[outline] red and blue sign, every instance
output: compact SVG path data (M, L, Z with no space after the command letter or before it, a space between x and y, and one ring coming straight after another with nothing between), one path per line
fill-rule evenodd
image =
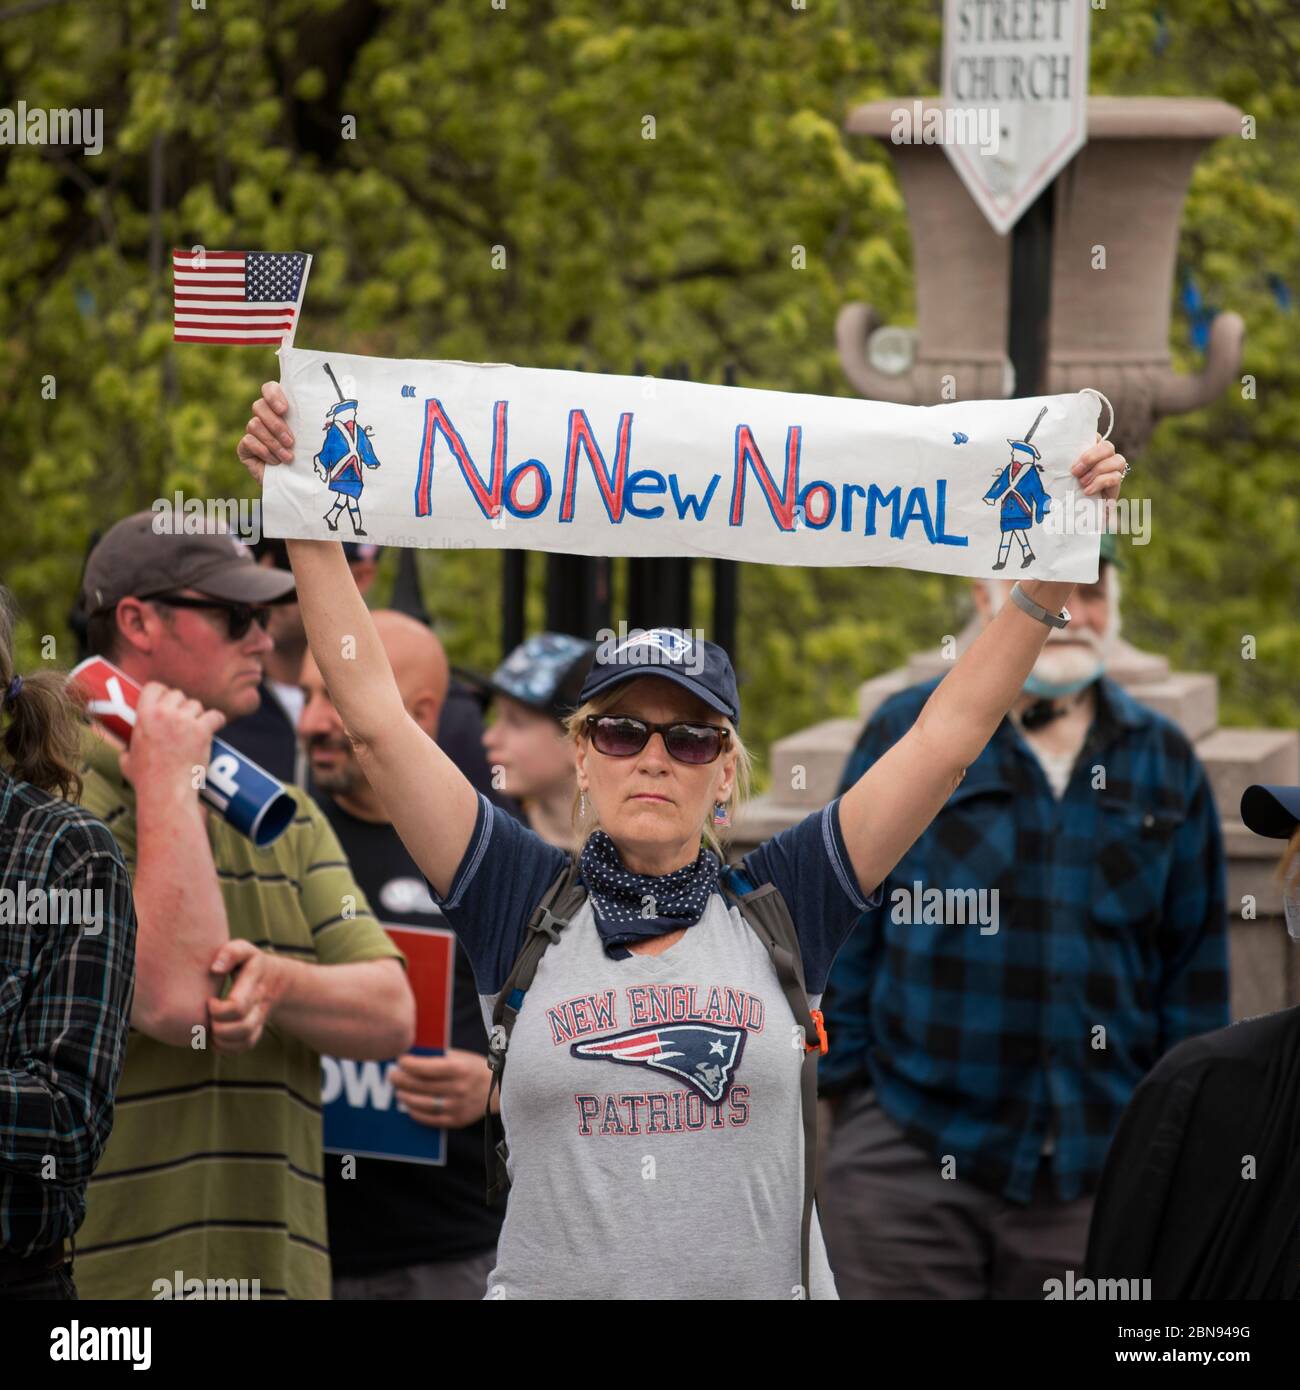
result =
M403 1162L446 1165L447 1131L419 1123L400 1107L389 1076L397 1061L355 1060L321 1056L325 1151ZM404 956L417 1007L416 1036L411 1052L418 1055L442 1055L450 1048L455 939L451 930L384 924L385 930Z

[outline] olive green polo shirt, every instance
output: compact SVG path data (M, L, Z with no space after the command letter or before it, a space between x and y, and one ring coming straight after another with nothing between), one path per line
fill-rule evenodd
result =
M331 1286L322 1162L321 1066L317 1051L271 1022L253 1050L222 1056L210 1045L168 1046L132 1028L117 1096L115 1125L87 1193L87 1217L76 1238L75 1277L82 1298L153 1298L161 1295L160 1280L259 1280L261 1298L330 1298ZM288 787L299 808L289 828L270 846L259 850L214 812L207 817L207 831L232 937L312 964L331 965L402 956L373 917L329 822L301 788ZM134 878L137 841L134 791L121 775L116 749L87 728L82 804L110 828Z

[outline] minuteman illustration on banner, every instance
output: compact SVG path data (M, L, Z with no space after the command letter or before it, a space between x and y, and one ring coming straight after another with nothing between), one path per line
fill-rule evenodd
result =
M1070 468L1096 438L1102 398L1090 391L1005 401L962 401L926 407L645 378L459 362L385 359L284 347L278 352L296 445L293 465L266 470L263 530L272 537L327 539L351 532L383 545L437 548L514 548L605 556L699 556L805 566L880 565L973 577L992 576L1007 566L1025 578L1093 583L1098 573L1099 528ZM345 507L351 526L338 527Z
M365 481L363 469L379 468L380 464L370 443L371 427L361 427L357 420L357 401L344 398L341 388L326 367L338 398L326 412L325 440L319 453L313 458L313 468L332 494L332 504L323 519L331 531L337 531L340 514L346 504L354 537L365 537L360 510L360 501Z

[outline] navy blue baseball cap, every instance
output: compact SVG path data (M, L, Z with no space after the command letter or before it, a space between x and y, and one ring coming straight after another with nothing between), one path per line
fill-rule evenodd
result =
M1300 823L1300 786L1280 786L1255 784L1248 787L1242 795L1240 806L1241 819L1250 830L1263 837L1289 839Z
M730 660L723 647L675 628L657 628L649 630L633 629L621 638L611 637L598 645L594 663L579 696L582 703L615 685L650 675L667 679L692 692L713 709L729 717L738 730L740 710L736 677Z
M596 647L596 643L565 634L547 632L531 637L514 649L490 677L487 684L493 690L561 720L581 702L578 693L589 670Z

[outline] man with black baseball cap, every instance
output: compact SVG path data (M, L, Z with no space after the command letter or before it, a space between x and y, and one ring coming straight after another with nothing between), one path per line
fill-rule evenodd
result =
M297 787L287 788L299 805L291 826L262 850L200 804L193 775L209 763L212 737L232 718L255 709L270 638L267 607L293 593L292 575L257 565L247 547L228 533L160 534L146 511L111 527L88 558L83 584L90 646L142 686L128 753L94 729L85 732L82 803L110 827L131 873L137 915L136 986L114 1128L91 1186L77 1252L79 1290L88 1297L150 1298L161 1280L258 1279L263 1296L330 1297L320 1118L321 1053L360 1059L387 1058L407 1049L414 1034L414 1005L400 954L377 923L321 810Z

